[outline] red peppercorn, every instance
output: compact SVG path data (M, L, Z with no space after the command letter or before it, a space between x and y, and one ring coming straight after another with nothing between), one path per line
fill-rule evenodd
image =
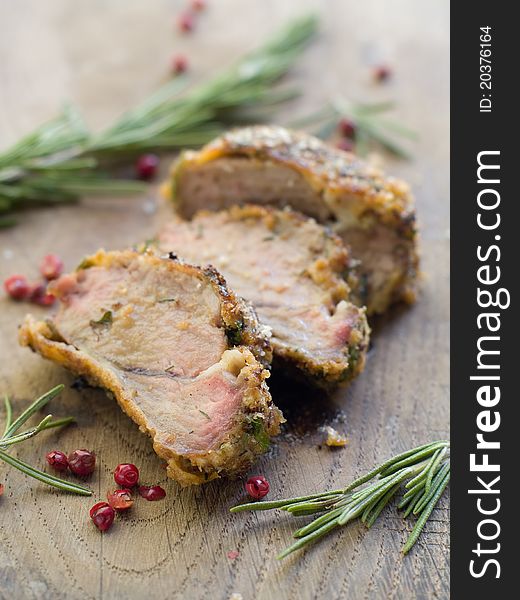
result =
M104 507L109 506L107 502L103 501L101 501L92 506L89 512L90 517L92 518L98 509Z
M4 280L4 287L7 293L12 299L19 300L23 300L28 298L31 292L31 288L27 281L26 277L22 275L13 275Z
M121 511L129 509L133 504L133 500L131 496L131 491L128 489L118 489L111 492L110 491L107 495L108 502L111 507L117 511Z
M376 67L375 66L373 76L374 74L374 79L378 82L383 82L389 79L392 73L389 67L384 65L380 65Z
M338 148L344 151L351 152L354 150L354 145L351 139L343 138L336 144L337 148Z
M156 174L159 163L159 157L154 154L144 154L138 158L135 166L136 172L138 178L144 180L149 180L153 178Z
M79 476L84 477L91 474L95 469L96 458L94 453L84 449L78 449L71 453L68 458L70 471Z
M61 274L63 270L64 265L62 260L58 256L54 254L47 254L42 260L40 267L40 271L43 276L46 280L52 280L58 278Z
M206 1L204 0L192 0L191 5L192 9L196 11L201 11L205 9L206 7Z
M343 118L338 122L338 128L342 136L352 140L355 138L356 128L354 123L351 119Z
M53 305L56 299L52 294L48 294L46 284L35 284L31 289L29 299L33 303L42 306L49 306Z
M4 485L2 484L0 484L0 496L2 496L4 492Z
M262 476L251 476L247 481L245 485L246 491L251 498L258 500L264 497L268 494L270 487L268 482L266 478Z
M117 484L123 486L126 488L130 488L134 486L138 483L139 477L139 471L135 465L131 464L124 463L117 466L114 472L114 479Z
M91 508L89 513L92 520L96 526L100 531L104 531L108 530L111 526L114 520L115 515L115 511L108 503L104 502L99 502Z
M193 14L188 11L182 13L178 18L177 23L178 29L183 33L188 33L192 31L194 27L194 21Z
M58 450L54 450L46 453L46 459L49 465L57 471L62 472L66 471L69 467L69 462L66 455L62 452Z
M180 54L173 57L171 67L172 73L176 74L181 74L185 72L188 68L188 61L185 55Z
M139 486L139 494L147 500L151 501L155 501L163 499L166 495L166 491L159 485L153 486Z

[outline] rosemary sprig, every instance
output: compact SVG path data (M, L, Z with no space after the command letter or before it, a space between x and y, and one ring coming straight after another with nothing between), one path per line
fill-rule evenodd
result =
M328 534L332 530L358 518L368 527L372 526L382 511L404 486L405 492L398 507L404 510L404 518L413 512L418 518L403 548L404 555L413 547L438 501L449 483L450 473L449 441L436 441L410 450L395 456L351 483L344 489L270 502L256 502L239 505L231 508L231 512L238 512L250 510L261 510L280 509L290 513L294 516L320 515L313 520L293 533L298 540L278 555L279 560Z
M11 425L12 421L12 406L10 402L9 398L6 394L4 397L5 414L6 412L5 422L5 426L3 436L4 438L9 429Z
M405 138L411 140L417 139L417 133L385 115L395 107L395 103L391 102L365 103L355 103L349 102L342 97L336 97L322 109L312 114L292 122L291 126L297 128L311 128L317 136L325 139L329 138L337 127L338 121L342 118L346 118L353 122L356 128L355 137L355 152L364 157L373 146L380 146L388 152L400 158L410 159L410 154L400 143L396 138Z
M41 471L22 461L9 455L0 449L0 459L19 470L25 474L38 480L50 486L57 488L61 490L86 496L90 496L93 492L89 489L80 485L54 476Z
M8 454L6 450L11 446L24 441L47 429L63 426L75 421L73 417L68 417L52 421L52 415L47 415L37 426L17 434L16 433L24 424L32 416L63 390L64 385L58 385L34 401L16 420L12 421L12 408L9 398L5 395L4 400L6 416L6 422L4 432L0 440L0 459L29 476L58 489L87 496L92 494L91 490L78 484L48 474Z
M275 88L275 84L290 68L316 31L317 17L310 15L292 21L262 47L246 55L234 65L206 82L190 88L183 77L175 78L136 108L125 113L108 130L93 135L87 128L78 111L68 105L61 115L40 127L0 155L0 227L11 226L14 221L12 212L29 205L54 204L74 202L83 194L124 194L142 191L146 188L139 182L112 178L100 168L109 166L114 159L118 160L151 149L155 151L200 145L213 138L229 125L258 119L258 110L265 110L294 96L297 91Z
M0 440L0 447L2 442L9 438L34 414L60 393L64 387L63 385L58 385L37 399L13 422L9 426ZM12 417L12 409L10 406L10 401L6 395L5 400L6 406L9 405L9 408L6 412L10 421Z
M190 89L183 95L177 93L183 91L182 82L174 80L139 107L123 115L114 126L92 140L90 149L97 151L121 152L162 148L179 148L201 144L213 138L228 125L248 118L244 111L250 111L283 102L292 97L296 92L288 94L286 90L273 90L273 86L290 68L316 31L317 21L315 16L309 15L292 21L262 47L248 54L231 67L207 82Z

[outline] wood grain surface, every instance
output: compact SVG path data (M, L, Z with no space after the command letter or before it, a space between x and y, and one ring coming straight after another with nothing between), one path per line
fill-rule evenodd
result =
M386 160L386 169L408 179L414 187L422 230L423 294L413 309L397 309L377 324L366 372L348 389L331 398L274 380L272 394L290 419L285 432L252 472L264 473L271 482L271 499L338 487L396 452L449 434L449 223L448 172L449 138L448 92L449 18L447 1L319 0L210 0L194 35L181 37L174 31L173 22L185 1L81 0L0 0L0 147L4 147L54 113L66 99L79 105L92 127L100 127L155 89L167 76L171 54L182 51L189 56L193 78L201 78L257 44L289 18L311 7L322 13L320 35L293 72L292 78L306 93L278 119L318 109L329 96L339 93L356 100L396 99L398 116L421 134L410 162ZM29 305L0 301L0 392L10 394L18 410L51 386L63 381L68 388L50 407L55 415L76 415L79 424L61 432L47 432L19 447L16 455L42 467L44 453L53 448L90 448L97 451L99 466L91 482L97 502L113 484L111 472L119 461L139 464L144 481L164 484L169 496L164 502L140 503L103 536L89 523L88 510L93 500L55 492L0 463L0 480L7 488L0 502L0 597L12 599L230 599L416 599L449 597L449 507L444 498L413 552L405 559L399 553L411 525L390 508L369 532L355 523L310 549L279 563L273 556L288 543L296 523L284 514L229 514L228 507L243 499L243 482L215 482L200 488L182 490L167 477L148 440L101 390L71 390L72 376L17 345L17 327ZM15 228L0 232L0 280L18 271L36 277L39 259L49 251L63 255L68 269L99 247L117 249L150 236L167 213L152 189L147 197L120 199L86 199L75 207L27 212ZM348 434L349 446L336 452L319 445L319 426L332 422ZM371 82L371 65L380 61L391 65L395 75L386 85ZM42 317L46 310L30 306L32 312ZM228 551L239 551L235 559L228 558Z

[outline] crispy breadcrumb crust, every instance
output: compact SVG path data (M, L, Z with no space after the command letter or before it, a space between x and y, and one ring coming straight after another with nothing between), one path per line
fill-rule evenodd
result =
M183 206L191 200L176 193L177 183L186 171L226 157L247 158L265 163L270 162L290 168L302 175L317 196L315 211L302 210L322 222L330 223L341 236L343 230L348 243L348 228L354 227L368 231L379 224L395 232L401 249L402 273L392 281L390 293L369 303L369 312L383 312L391 302L402 301L410 303L415 301L418 287L419 259L417 248L418 235L413 197L407 184L399 179L389 176L350 153L332 147L315 137L305 133L288 130L282 127L261 125L234 129L213 140L199 151L185 151L173 165L170 179L163 187L164 194L173 200L179 213L183 215ZM296 210L302 207L292 204Z
M356 264L340 237L327 228L317 224L315 220L287 208L282 210L271 207L250 204L242 206L235 205L218 213L207 211L199 211L194 218L208 216L212 214L224 214L227 220L232 222L247 221L257 221L280 237L291 236L299 227L312 226L319 228L321 243L320 248L311 248L314 256L302 271L302 276L310 278L314 284L330 295L331 299L335 306L341 301L352 302L357 296L359 283L356 272ZM271 340L275 356L275 363L311 379L313 383L326 388L339 384L347 383L364 370L370 331L363 308L360 313L349 340L345 345L343 355L336 360L313 357L300 349L277 343L276 338Z
M149 253L143 254L131 251L105 253L100 251L93 256L87 258L79 268L98 266L108 269L113 266L128 266L134 261L143 261L152 268L156 265L167 265L168 271L184 273L210 283L220 301L220 313L226 332L230 331L228 349L222 355L223 365L236 375L243 392L242 404L235 417L235 422L225 436L219 440L218 446L204 453L184 455L176 453L156 439L157 432L148 426L146 417L132 401L132 396L116 375L105 369L89 355L69 344L59 335L51 320L38 321L31 315L27 315L19 331L19 342L51 360L86 378L91 384L105 388L117 401L124 412L146 433L154 440L153 447L158 456L167 461L167 474L184 486L201 484L216 478L240 474L248 468L257 456L266 450L266 440L279 432L279 426L284 420L280 411L273 403L266 383L269 373L254 355L262 350L264 359L269 342L261 334L262 329L256 325L254 315L241 299L228 289L222 277L213 268L201 269L174 259L162 259ZM237 331L241 340L230 341ZM262 436L257 435L260 426Z

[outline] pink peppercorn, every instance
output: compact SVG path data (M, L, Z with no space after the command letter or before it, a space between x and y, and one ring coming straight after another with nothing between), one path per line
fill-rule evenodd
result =
M75 474L81 477L89 476L95 469L96 458L94 453L84 449L78 449L71 453L68 458L69 464L69 469Z
M100 531L105 531L109 529L112 525L115 517L115 510L106 502L99 502L91 508L89 513L92 520L96 526Z
M183 33L188 33L192 31L194 27L194 21L193 14L188 11L182 13L178 18L177 23L178 29Z
M337 144L336 143L337 148L344 151L351 152L354 150L354 145L351 139L344 138L340 140L339 140Z
M46 284L37 284L32 287L29 298L30 302L42 306L52 306L56 299L52 294L47 293L47 288Z
M62 260L58 256L54 254L47 254L42 260L40 267L40 271L44 278L49 281L58 278L61 274L63 270L64 265Z
M185 55L179 54L174 56L172 60L171 67L172 73L177 75L185 72L188 68L188 61Z
M108 502L111 507L117 511L122 511L127 510L133 506L133 500L131 496L131 491L128 489L118 489L111 492L110 491L107 495Z
M344 118L339 121L338 126L339 132L340 130L341 135L351 140L355 138L356 127L353 121L346 118Z
M165 489L158 485L153 486L139 486L139 494L147 500L151 501L155 501L163 499L166 495Z
M4 280L4 288L7 293L12 299L17 300L24 300L28 298L31 292L31 288L28 282L26 277L22 275L13 275Z
M262 499L264 497L268 494L270 487L268 482L266 478L262 476L251 476L247 481L245 485L246 491L250 497L256 500Z
M139 157L137 161L135 166L136 174L139 179L147 181L152 179L156 174L159 163L159 158L157 155L149 153L151 154L145 154Z
M54 450L46 453L46 459L48 463L51 467L57 471L62 472L66 471L69 467L69 462L67 456L62 452L58 450Z
M383 82L389 79L390 78L392 73L389 67L385 65L380 65L376 67L375 68L373 74L374 75L374 79L378 82Z
M117 484L126 488L130 488L134 486L138 483L139 477L139 471L135 465L126 463L122 463L117 466L114 472L114 479Z

